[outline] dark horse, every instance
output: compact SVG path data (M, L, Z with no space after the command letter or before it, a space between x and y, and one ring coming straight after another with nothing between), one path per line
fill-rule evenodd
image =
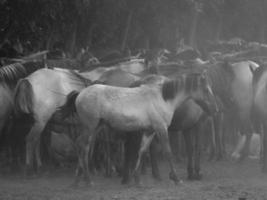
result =
M207 117L211 113L216 112L209 105L210 102L196 101L192 99L188 99L178 107L175 111L170 125L168 129L170 141L173 153L177 153L178 132L182 131L186 143L186 147L188 160L188 179L192 180L195 179L197 180L201 178L200 171L200 135L199 129L202 123ZM129 175L131 166L133 166L133 161L137 159L138 144L141 140L133 137L132 138L130 134L126 139L125 152L126 150L125 159L126 159L124 176L122 182L123 183L127 183L129 180ZM152 173L153 177L157 179L161 179L160 176L159 169L157 165L157 151L158 141L155 137L150 147L150 155L152 167ZM153 82L153 76L151 76L139 81L132 85L140 84L144 84L148 82Z
M187 153L188 157L188 164L187 168L188 172L188 179L201 179L200 168L200 136L199 129L203 121L207 118L207 114L215 118L215 129L219 135L216 137L221 137L221 133L220 126L221 125L220 118L220 113L215 110L211 110L208 105L203 104L203 102L197 101L190 99L185 102L178 107L175 111L172 120L172 122L168 129L169 133L170 141L172 144L176 139L177 141L178 131L182 131L185 140ZM232 70L231 65L225 62L220 62L213 65L205 66L207 78L215 95L223 102L224 106L228 106L231 102L231 93L230 95L231 84L234 78L234 75ZM156 151L152 148L155 146L155 142L152 142L150 149L151 158L152 166L152 173L155 178L160 178L159 169L158 171L157 161L155 157ZM123 183L129 182L129 165L127 162L132 163L130 156L125 157L126 161L126 167L124 176ZM127 144L132 148L127 150L133 159L137 157L135 152L137 150L132 143L134 141L132 136ZM173 74L177 73L177 68L173 67L168 69L169 74ZM164 67L161 71L165 71ZM139 143L135 139L135 143ZM142 83L142 79L139 83ZM222 147L220 146L220 152ZM136 150L133 150L134 147ZM175 148L172 149L175 151Z

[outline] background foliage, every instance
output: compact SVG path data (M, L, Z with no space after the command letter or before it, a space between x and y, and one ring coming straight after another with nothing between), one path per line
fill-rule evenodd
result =
M236 37L251 41L265 42L266 38L266 14L267 4L266 0L0 0L0 47L4 47L7 43L14 47L19 53L24 54L41 50L59 48L70 54L68 55L74 55L79 49L87 47L94 50L111 48L123 51L128 48L133 49L144 48L163 47L174 50L183 38L186 43L201 49L207 41L211 41Z

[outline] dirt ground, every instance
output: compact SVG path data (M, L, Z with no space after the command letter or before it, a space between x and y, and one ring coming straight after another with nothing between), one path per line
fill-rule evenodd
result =
M60 169L54 170L50 173L37 178L29 179L25 179L20 175L9 175L5 174L0 176L0 200L7 200L69 200L73 199L78 200L157 200L161 199L168 200L220 200L225 199L229 200L233 199L238 200L242 200L267 199L267 175L260 172L258 161L247 160L241 164L228 161L212 162L206 162L202 163L203 180L194 182L186 180L186 173L184 164L177 164L177 168L179 175L184 181L180 185L175 185L167 178L169 169L166 163L161 163L160 167L163 181L157 182L151 177L149 168L147 174L142 176L142 187L136 187L133 183L129 185L120 185L120 177L105 178L102 176L93 176L94 186L90 187L80 185L77 189L70 186L74 179L73 170Z

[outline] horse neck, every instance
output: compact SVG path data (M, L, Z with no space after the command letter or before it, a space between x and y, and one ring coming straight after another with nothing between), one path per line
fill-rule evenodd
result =
M174 112L183 102L189 98L190 98L190 94L183 89L183 90L178 91L174 98L173 99L168 101L168 102L170 106L173 111Z
M264 73L256 84L253 90L254 100L255 101L257 101L259 99L265 99L265 96L267 88L267 71L264 72Z

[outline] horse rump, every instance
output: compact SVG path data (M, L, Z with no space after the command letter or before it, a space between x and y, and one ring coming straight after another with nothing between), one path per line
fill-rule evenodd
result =
M33 118L33 91L31 83L26 79L21 79L17 84L16 89L15 87L14 102L14 107L15 115L20 116L18 115L24 114L28 114L32 116Z

